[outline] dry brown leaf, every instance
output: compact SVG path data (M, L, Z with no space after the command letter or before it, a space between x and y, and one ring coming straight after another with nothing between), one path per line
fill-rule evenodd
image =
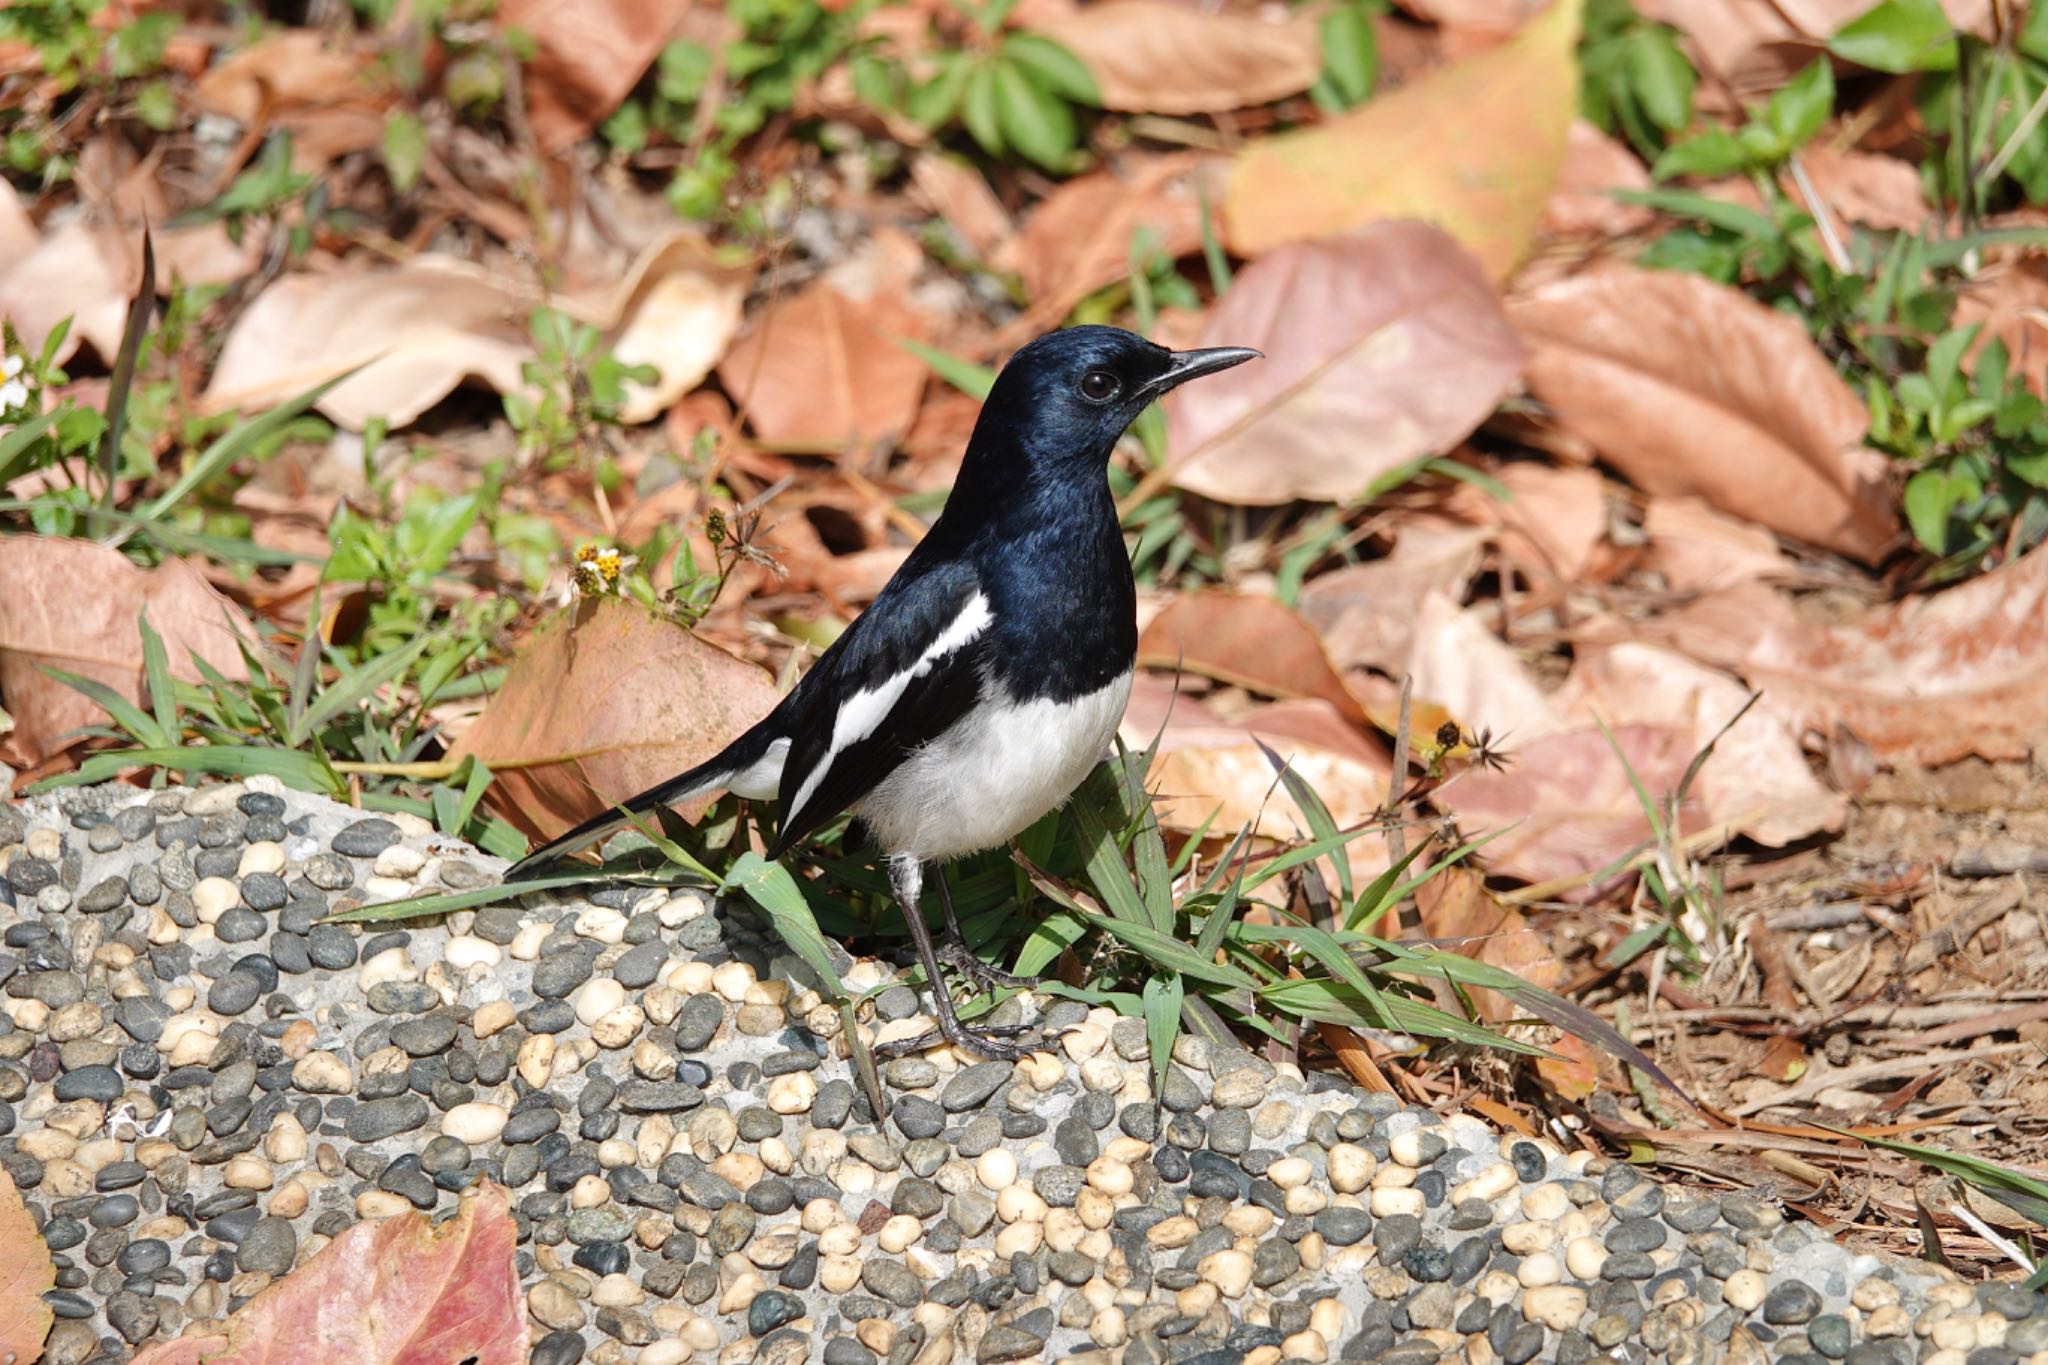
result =
M1563 983L1563 962L1544 938L1531 928L1521 913L1488 891L1483 874L1463 865L1444 869L1417 889L1416 902L1421 934L1441 948L1510 971L1535 987L1552 991ZM1523 1009L1488 988L1473 988L1470 993L1481 1018L1494 1024L1525 1017Z
M1824 206L1835 217L1882 230L1919 231L1931 211L1922 193L1918 169L1912 163L1895 157L1834 149L1824 141L1817 141L1800 152L1797 160ZM1788 170L1783 177L1787 191L1800 201L1796 181Z
M1243 255L1259 256L1287 243L1323 237L1385 218L1417 217L1441 226L1477 256L1491 279L1505 278L1532 240L1562 165L1577 104L1578 77L1575 56L1582 0L1555 0L1549 9L1506 43L1422 77L1322 126L1256 141L1239 154L1226 199L1224 220L1230 244Z
M1274 21L1252 15L1208 12L1166 0L1104 0L1038 27L1038 31L1062 44L1090 69L1105 107L1115 110L1163 114L1219 113L1266 103L1303 92L1316 82L1322 68L1317 17L1312 10L1299 10Z
M1689 38L1702 64L1742 95L1755 95L1772 89L1816 59L1817 49L1845 24L1872 8L1868 0L1645 0L1640 9L1648 17L1677 28ZM1991 35L1991 0L1943 0L1942 7L1953 25L1988 39Z
M876 240L871 250L759 314L717 367L720 379L757 437L767 445L827 454L895 442L915 420L928 373L924 363L898 343L898 339L929 341L933 330L926 316L903 298L922 258L912 243L894 234Z
M1280 698L1316 697L1330 703L1340 715L1356 724L1366 724L1365 712L1334 669L1315 631L1300 617L1273 598L1220 592L1200 592L1174 596L1144 629L1138 643L1138 665L1169 670L1178 667L1262 694Z
M676 230L644 251L615 287L597 293L549 295L453 257L425 255L394 269L289 275L262 293L236 322L202 401L208 412L269 407L359 366L317 404L322 413L354 431L377 417L403 427L467 379L478 379L503 393L522 389L521 365L534 355L528 320L534 309L549 304L599 329L620 361L653 365L661 375L653 386L630 385L622 420L648 421L710 373L737 327L752 267L733 265L694 234Z
M520 648L499 691L456 751L475 755L496 773L488 796L493 806L530 835L545 840L712 755L769 711L780 698L768 673L703 641L686 629L621 598L588 599L544 622Z
M209 69L194 83L198 109L249 126L260 123L291 133L293 164L303 170L319 170L343 155L380 146L394 93L374 54L336 45L330 34L315 28L280 30L244 47Z
M1405 669L1414 625L1414 604L1433 591L1456 600L1478 567L1487 533L1480 529L1446 524L1419 516L1402 522L1394 549L1384 557L1313 576L1303 585L1298 604L1302 616L1320 635L1332 661L1339 669L1372 668L1397 676Z
M115 549L75 539L23 535L0 537L0 680L0 696L16 725L0 742L0 761L31 768L75 742L65 736L81 727L107 723L107 714L94 702L43 672L51 667L100 681L140 705L144 694L144 665L138 619L146 607L151 625L165 643L173 674L193 682L203 677L190 660L194 653L231 678L247 676L237 638L256 639L253 625L189 563L171 559L152 569L141 569Z
M0 1246L6 1253L0 1255L0 1365L32 1365L42 1355L44 1343L54 1320L53 1311L41 1296L55 1287L55 1266L34 1220L30 1216L8 1172L0 1167Z
M1764 705L1796 728L1826 735L1845 725L1882 760L1933 766L1973 754L1989 759L2019 758L2037 749L2048 736L2048 554L2037 549L2020 560L1957 587L1872 608L1853 622L1818 624L1802 619L1782 595L1751 582L1703 599L1662 622L1671 644L1695 657L1731 670L1765 693Z
M1202 344L1250 346L1264 350L1265 359L1177 392L1167 402L1169 459L1176 484L1207 497L1236 503L1273 504L1297 499L1344 500L1362 493L1375 478L1419 457L1446 451L1476 428L1519 377L1525 354L1477 264L1445 233L1417 221L1378 222L1341 239L1285 247L1250 265L1211 313Z
M526 1365L530 1331L514 1259L517 1234L506 1190L487 1179L460 1200L455 1215L436 1225L414 1210L381 1222L358 1222L226 1319L223 1332L201 1332L154 1344L133 1357L133 1365L403 1365L462 1361L469 1365Z
M1548 1050L1555 1055L1537 1058L1534 1065L1539 1076L1566 1100L1575 1103L1583 1102L1595 1094L1599 1087L1598 1058L1591 1047L1575 1035L1564 1033L1548 1045Z
M1587 468L1557 468L1531 461L1516 461L1491 472L1510 495L1506 502L1479 486L1459 485L1448 503L1448 511L1477 525L1497 527L1501 552L1533 579L1574 582L1585 570L1605 536L1607 525L1606 495L1600 474Z
M1678 591L1701 592L1725 588L1742 581L1777 577L1787 572L1791 565L1772 535L1753 524L1726 516L1695 498L1651 498L1645 511L1643 529L1649 540L1652 567L1662 573L1668 586Z
M1434 595L1420 607L1412 664L1416 696L1444 704L1468 730L1490 728L1512 758L1506 771L1468 770L1442 786L1434 800L1457 815L1468 834L1514 826L1485 848L1489 867L1534 883L1581 875L1605 868L1651 834L1629 774L1629 766L1654 798L1675 792L1690 761L1739 712L1747 693L1729 677L1700 667L1671 650L1637 643L1582 651L1581 661L1558 693L1545 695L1514 651L1494 637L1478 616ZM1774 847L1840 824L1843 801L1814 780L1792 729L1759 706L1721 736L1681 811L1681 834L1722 823ZM1607 721L1629 762L1623 766L1598 721Z
M1972 352L1995 339L2005 342L2012 374L2023 376L2036 394L2048 395L2048 256L2028 255L2012 260L1995 260L1965 285L1953 317L1954 327L1982 326Z
M1159 738L1159 748L1149 777L1161 823L1181 833L1193 833L1208 823L1209 833L1226 838L1249 825L1259 837L1278 843L1312 838L1310 822L1282 788L1258 741L1263 741L1292 766L1323 801L1340 828L1369 820L1387 795L1388 760L1328 703L1318 699L1286 701L1255 708L1228 721L1198 700L1175 693L1171 679L1140 672L1120 732L1127 746L1140 750ZM1385 866L1383 844L1364 838L1347 846L1355 873L1368 878Z
M1653 187L1648 171L1630 149L1581 118L1570 126L1565 157L1552 194L1544 205L1543 228L1550 233L1566 236L1616 237L1639 231L1654 221L1654 213L1644 205L1621 202L1613 197L1614 190L1644 191Z
M998 267L1018 274L1032 303L1030 318L1047 325L1064 316L1085 296L1128 275L1134 236L1147 232L1164 254L1176 259L1201 249L1201 200L1205 193L1212 205L1220 199L1223 163L1218 158L1182 153L1142 159L1126 158L1117 172L1101 171L1064 182L1037 207L1021 230L994 259Z
M505 0L495 11L500 28L517 28L531 38L535 52L524 68L523 86L531 130L543 150L556 153L589 134L596 125L614 112L645 74L692 5L690 0Z
M922 152L911 159L910 169L912 181L927 202L982 259L994 259L1015 235L1015 224L978 169L965 159L939 152Z
M1698 495L1723 510L1868 563L1880 558L1897 534L1897 510L1884 457L1860 445L1867 426L1867 409L1811 341L1802 325L1739 292L1696 275L1608 265L1549 285L1509 303L1509 315L1535 350L1527 372L1530 388L1571 432L1587 440L1641 490L1656 495Z

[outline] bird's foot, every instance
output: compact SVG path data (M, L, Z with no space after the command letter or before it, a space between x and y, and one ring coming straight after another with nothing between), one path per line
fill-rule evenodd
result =
M1039 984L1040 978L1015 975L995 967L983 961L958 939L949 939L936 946L936 957L941 964L949 966L968 978L984 992L992 993L999 988L1031 989Z
M910 1039L897 1041L878 1046L873 1050L879 1056L896 1057L918 1053L945 1042L995 1060L1021 1062L1035 1052L1050 1050L1056 1038L1067 1030L1061 1030L1025 1044L1007 1041L1036 1031L1033 1025L998 1025L970 1026L949 1018L942 1018L939 1028Z

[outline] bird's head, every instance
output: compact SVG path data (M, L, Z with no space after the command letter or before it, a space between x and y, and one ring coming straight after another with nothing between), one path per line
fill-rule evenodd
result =
M1001 458L1005 452L1022 455L1032 475L1088 474L1098 478L1121 434L1147 406L1179 385L1259 357L1258 350L1222 347L1173 352L1130 332L1107 326L1085 325L1047 333L1017 351L1001 370L985 403L971 446Z

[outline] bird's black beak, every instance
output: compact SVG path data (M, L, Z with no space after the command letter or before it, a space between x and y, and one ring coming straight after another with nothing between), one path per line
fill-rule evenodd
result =
M1145 397L1155 398L1192 380L1230 368L1254 359L1262 358L1262 353L1256 349L1236 347L1218 347L1182 351L1173 353L1167 370L1144 387Z

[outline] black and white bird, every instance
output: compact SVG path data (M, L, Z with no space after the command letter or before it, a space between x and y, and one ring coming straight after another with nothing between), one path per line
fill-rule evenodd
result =
M845 811L859 818L878 845L932 990L940 1034L948 1041L994 1057L1019 1058L1028 1050L1002 1039L1014 1029L968 1028L957 1019L940 966L951 965L984 986L1022 983L983 964L964 944L941 871L937 877L947 929L937 945L919 907L924 878L945 862L1004 844L1066 799L1110 748L1131 688L1137 638L1133 574L1106 474L1113 448L1129 424L1155 399L1184 383L1258 357L1251 349L1217 348L1172 352L1118 328L1082 326L1043 335L1017 352L1002 369L982 409L944 512L882 590L772 712L713 758L585 822L513 866L513 880L625 826L627 816L721 790L780 804L780 824L768 856L777 857Z

